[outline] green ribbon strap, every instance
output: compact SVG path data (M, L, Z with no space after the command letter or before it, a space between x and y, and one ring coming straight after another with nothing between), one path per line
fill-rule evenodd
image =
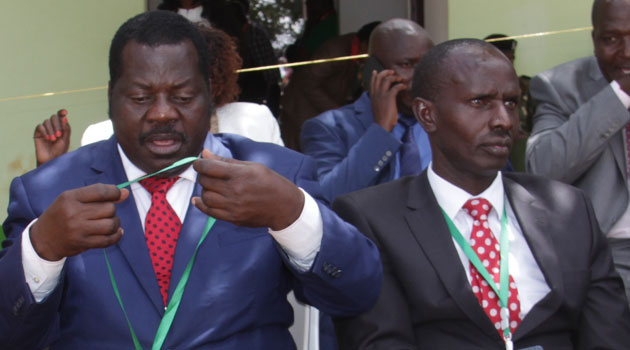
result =
M186 268L173 293L160 323L151 350L157 350L161 349L173 322L178 309L181 303L182 297L198 252L198 250L216 221L214 217L209 217L203 233L188 263ZM105 260L113 289L119 304L126 320L134 346L134 350L142 350L142 348L126 312L106 251L103 250ZM169 166L154 173L146 175L130 181L117 185L118 188L121 189L139 181L190 163L198 159L198 157L187 157L176 162Z
M500 305L502 309L508 307L509 283L509 265L508 261L509 247L509 241L507 231L507 224L506 205L504 205L501 221L500 250L500 287L497 287L493 279L468 242L459 231L453 222L442 208L442 213L445 219L451 235L461 248L467 257L494 291L499 298ZM511 344L511 333L509 325L509 312L507 315L507 327L503 327L504 339L507 343Z

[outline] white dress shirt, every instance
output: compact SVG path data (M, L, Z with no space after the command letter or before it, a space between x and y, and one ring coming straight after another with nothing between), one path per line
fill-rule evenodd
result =
M510 249L508 257L509 272L517 286L521 307L522 316L525 317L532 307L549 293L550 289L527 243L514 213L505 196L501 173L500 171L491 185L484 191L478 195L474 196L445 180L434 172L430 163L428 170L428 181L440 206L453 222L464 238L468 241L472 230L473 222L472 217L463 211L462 207L469 199L482 197L489 201L492 207L488 220L492 234L500 242L501 226L501 216L505 204L508 222L507 229L510 245ZM467 257L457 242L452 239L466 273L469 282L471 282L470 263Z
M609 238L626 239L630 239L630 203L629 201L628 206L622 215L609 231L606 236ZM613 80L610 84L613 90L626 109L630 109L630 97L621 88L618 82ZM624 145L628 143L625 130L622 130L622 133L624 141ZM626 162L628 159L629 155L626 147L624 147L624 151ZM627 181L627 189L630 196L630 181Z
M287 254L290 261L299 269L303 271L310 269L320 248L323 234L323 224L318 205L310 195L301 189L305 197L304 206L298 219L285 229L278 231L269 230L269 232ZM29 237L30 227L37 219L31 222L22 233L22 262L26 280L36 301L40 302L56 287L66 258L53 262L42 259L34 250ZM182 223L188 208L198 173L190 166L178 176L180 177L167 193L166 198ZM143 228L146 215L151 205L151 195L139 182L130 185ZM128 179L135 179L146 174L130 161L119 145L118 149L126 175ZM212 142L211 137L205 142Z

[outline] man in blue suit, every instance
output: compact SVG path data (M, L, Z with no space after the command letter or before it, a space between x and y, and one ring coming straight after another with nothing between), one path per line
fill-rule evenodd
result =
M326 198L330 201L342 194L393 180L405 175L416 174L426 167L432 159L427 134L415 120L412 113L411 80L414 68L421 58L433 45L425 30L414 22L403 19L393 19L382 23L374 29L370 37L369 48L369 57L364 73L371 78L368 91L360 96L358 100L341 108L325 112L318 116L307 121L302 127L301 140L302 152L317 159L320 182ZM405 135L408 128L415 142L411 141L406 144L418 149L410 157L415 163L411 172L406 171L404 161Z
M379 293L382 275L377 251L373 244L316 200L319 189L313 162L299 154L271 144L261 144L233 135L208 135L212 107L205 43L200 33L184 18L173 13L157 11L136 16L124 24L115 35L110 50L109 110L115 132L113 138L70 152L13 181L7 219L3 226L7 239L0 254L0 349L129 349L133 348L204 349L295 349L288 328L292 322L292 310L285 296L292 288L301 299L334 316L348 316L370 308ZM129 190L117 188L118 184L158 171L183 158L201 155L202 159L159 174L157 184L169 183L170 189L153 190L145 181L131 185Z

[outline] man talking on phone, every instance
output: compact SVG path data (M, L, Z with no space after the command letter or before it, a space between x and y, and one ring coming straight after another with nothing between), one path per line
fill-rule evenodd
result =
M308 121L303 125L301 137L302 152L316 158L320 183L326 198L331 202L339 195L406 176L419 174L431 162L431 152L427 135L412 115L411 83L414 67L433 44L426 31L416 23L405 19L391 19L377 26L370 36L369 55L363 74L370 78L368 91L353 103L340 108L328 111Z

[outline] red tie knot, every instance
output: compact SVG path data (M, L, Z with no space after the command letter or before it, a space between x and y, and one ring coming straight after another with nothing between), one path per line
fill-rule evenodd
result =
M472 198L467 201L463 206L463 210L470 215L473 219L482 221L487 219L490 212L492 208L492 206L486 199L482 198Z
M160 178L158 177L152 177L141 180L140 182L143 187L152 194L157 193L161 193L163 194L167 192L178 179L179 177Z

